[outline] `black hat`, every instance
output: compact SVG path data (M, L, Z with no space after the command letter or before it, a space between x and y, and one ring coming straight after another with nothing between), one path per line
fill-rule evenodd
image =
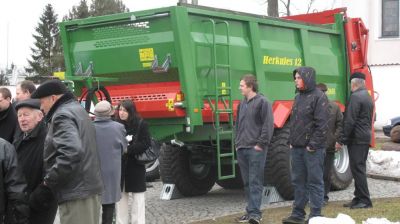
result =
M21 101L16 104L15 109L17 112L20 108L24 107L28 107L34 109L40 109L40 100L38 99L28 99Z
M364 74L360 72L357 72L353 73L350 77L349 81L350 81L354 78L357 78L365 80L365 74Z
M39 99L47 96L54 95L64 94L68 92L66 85L59 80L57 79L53 79L55 80L50 80L45 82L42 84L32 93L31 98L34 98Z

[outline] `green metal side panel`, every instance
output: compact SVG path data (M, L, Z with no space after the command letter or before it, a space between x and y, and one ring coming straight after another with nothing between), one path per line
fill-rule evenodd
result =
M180 130L179 137L183 140L208 140L216 134L212 130L196 132L196 127L204 126L201 112L208 95L215 94L215 80L213 68L212 45L214 35L209 20L229 23L230 58L229 62L232 80L230 92L234 101L243 99L238 89L240 79L244 74L251 73L257 76L260 86L260 92L267 96L272 102L278 100L293 100L295 93L292 72L298 66L313 66L317 72L317 81L326 83L329 89L328 94L329 98L345 103L347 89L346 74L346 62L343 23L338 16L336 24L319 26L273 18L194 7L177 6L172 7L98 17L61 23L60 27L64 50L68 78L74 75L81 64L83 72L92 62L94 75L100 77L119 78L118 84L132 84L175 81L179 81L185 97L186 116L184 125L178 118L179 124L171 124L171 129L165 128L157 131L159 136L173 136ZM228 64L227 49L223 47L227 40L226 32L222 26L216 26L215 33L217 64ZM171 67L167 73L157 74L151 71L150 67L152 55L157 55L159 62L163 61L169 53L171 57ZM228 78L228 72L218 67L219 80L222 87ZM152 121L149 123L169 123ZM102 83L106 85L117 83ZM181 129L176 125L182 125Z

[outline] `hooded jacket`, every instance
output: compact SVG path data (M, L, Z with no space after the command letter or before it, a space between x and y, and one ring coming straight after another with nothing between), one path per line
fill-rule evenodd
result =
M329 102L325 94L320 90L316 88L315 71L312 67L299 67L293 71L293 78L298 72L304 82L305 88L301 90L297 89L297 94L292 109L290 121L290 144L294 147L308 147L313 150L326 149L326 138L328 129L329 113Z
M257 93L254 97L249 100L245 98L242 100L238 106L237 115L236 126L236 130L235 145L236 149L243 148L251 148L257 145L263 149L267 149L273 135L274 125L274 120L273 116L272 107L268 100L263 96Z

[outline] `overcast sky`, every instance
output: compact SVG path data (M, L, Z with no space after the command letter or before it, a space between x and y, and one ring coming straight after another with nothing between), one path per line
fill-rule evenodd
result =
M32 35L39 21L39 18L42 14L46 4L51 3L59 19L66 15L73 5L77 5L80 0L0 0L0 68L4 68L8 62L9 66L12 62L19 67L27 66L27 58L30 58L31 51L30 49L33 45L33 40ZM266 5L263 4L264 0L198 0L199 4L214 7L265 15L266 13ZM179 0L123 0L124 4L132 11L176 5ZM322 10L331 6L325 2L332 2L329 0L316 0L314 4L315 8ZM304 12L306 5L296 5L292 0L293 9L294 13L299 13ZM87 0L89 5L92 0ZM302 2L308 2L302 0Z

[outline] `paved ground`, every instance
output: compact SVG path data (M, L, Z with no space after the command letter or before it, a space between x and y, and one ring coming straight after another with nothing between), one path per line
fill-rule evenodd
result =
M225 190L216 185L214 187L207 195L197 197L176 199L175 200L165 201L159 199L160 193L162 186L162 182L157 182L153 183L154 187L147 190L146 196L146 223L156 224L171 223L188 223L192 221L212 218L242 212L245 205L243 192L239 190ZM399 182L372 179L368 179L370 191L373 198L392 197L400 197L400 191ZM351 185L348 189L342 191L332 192L330 195L331 200L350 200L355 186ZM291 205L291 202L281 202L270 205L263 205L263 208L271 207L286 206Z
M188 198L183 198L166 201L160 199L160 194L162 187L162 182L152 182L153 187L149 188L146 194L146 224L174 224L189 223L193 221L216 218L217 217L243 212L245 206L243 190L227 190L223 189L217 185L206 195ZM383 180L368 179L370 192L373 198L396 197L400 197L400 182ZM350 185L348 189L331 193L330 198L335 201L351 199L354 186ZM286 201L262 206L263 208L287 206L291 205L291 201ZM54 224L59 224L58 216Z

